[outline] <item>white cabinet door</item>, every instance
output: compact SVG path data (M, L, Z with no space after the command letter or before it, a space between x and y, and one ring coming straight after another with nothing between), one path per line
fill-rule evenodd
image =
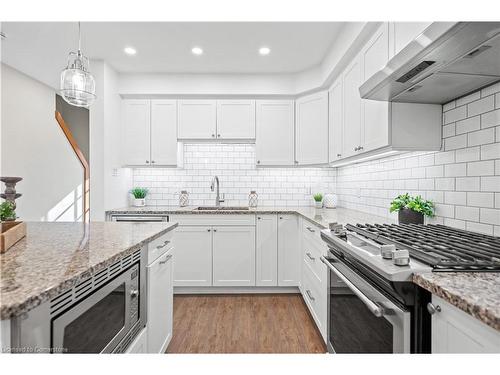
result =
M389 145L389 102L362 99L362 108L363 112L361 121L362 125L361 138L362 136L362 148L361 152L369 151ZM362 82L366 81L375 73L384 68L389 59L389 27L388 23L384 23L365 46L361 52L362 64Z
M328 93L325 91L297 99L296 103L296 160L299 165L322 164L328 162Z
M213 286L255 286L255 227L245 226L224 227L220 226L213 228Z
M177 100L151 100L151 164L156 165L177 165Z
M255 100L217 100L217 138L222 139L255 139Z
M150 100L124 100L122 103L122 120L124 132L123 134L122 151L123 161L125 165L150 165Z
M299 242L299 229L298 216L293 214L284 214L278 216L278 286L297 286L300 284L301 270L301 256Z
M178 100L178 139L216 139L216 110L217 108L215 100Z
M148 333L147 337L148 343L148 353L164 353L172 337L173 311L173 255L171 250L159 258L149 266L147 267L148 281L148 308L147 319Z
M174 286L212 286L212 231L211 227L201 226L181 226L176 229L174 238L175 254L174 263L175 261L174 274Z
M256 286L277 286L278 258L278 239L277 216L276 214L263 214L257 215L256 230Z
M294 164L294 102L290 100L258 100L256 103L256 161L257 165L268 165L277 166Z
M342 158L343 134L343 96L342 79L338 79L332 86L329 91L329 162L333 162Z
M361 80L361 66L359 57L358 55L347 68L343 75L343 106L344 112L343 143L343 147L342 157L348 157L358 153L358 148L361 144L361 100L359 92L359 88Z
M393 45L393 48L391 48L391 57L398 53L427 28L432 22L390 22L391 34L391 45Z
M432 332L432 353L500 353L500 332L499 332L483 323L440 298L433 295L432 300L433 305L440 308L441 311L436 311L432 316L431 326Z

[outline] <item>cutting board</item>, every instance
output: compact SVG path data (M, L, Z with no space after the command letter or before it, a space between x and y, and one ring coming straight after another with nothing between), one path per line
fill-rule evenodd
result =
M24 237L26 236L26 223L17 221L10 222L1 222L0 241L0 253L4 253L12 246Z

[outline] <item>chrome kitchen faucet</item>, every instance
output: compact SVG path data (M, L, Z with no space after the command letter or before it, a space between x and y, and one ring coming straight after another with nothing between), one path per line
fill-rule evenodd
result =
M216 186L216 192L215 205L218 207L220 207L220 203L223 202L224 202L224 197L222 194L222 200L220 196L219 189L220 185L218 176L214 176L212 180L211 185L210 187L212 192L214 191L215 184Z

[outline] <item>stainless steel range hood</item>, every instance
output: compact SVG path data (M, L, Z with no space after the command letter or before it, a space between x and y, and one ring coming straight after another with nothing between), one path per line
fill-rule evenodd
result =
M434 22L427 29L387 63L385 67L367 80L359 89L360 93L363 98L383 101L442 104L500 80L500 22Z

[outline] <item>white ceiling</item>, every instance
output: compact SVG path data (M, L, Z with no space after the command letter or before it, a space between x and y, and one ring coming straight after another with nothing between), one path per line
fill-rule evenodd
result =
M266 23L260 22L248 23L198 22L194 23L150 22L92 22L82 24L82 51L92 59L103 59L118 71L126 73L208 73L280 74L301 72L320 64L344 26L343 22L278 22ZM68 52L77 48L77 24L65 22L2 22L1 27L7 37L2 44L2 61L31 75L43 74L43 70L52 70L57 67L57 72L64 68ZM270 55L261 57L258 53L258 48L265 45L271 48ZM123 51L124 46L131 46L137 49L136 56L128 56ZM196 56L191 53L192 46L201 46L204 50L203 56Z

